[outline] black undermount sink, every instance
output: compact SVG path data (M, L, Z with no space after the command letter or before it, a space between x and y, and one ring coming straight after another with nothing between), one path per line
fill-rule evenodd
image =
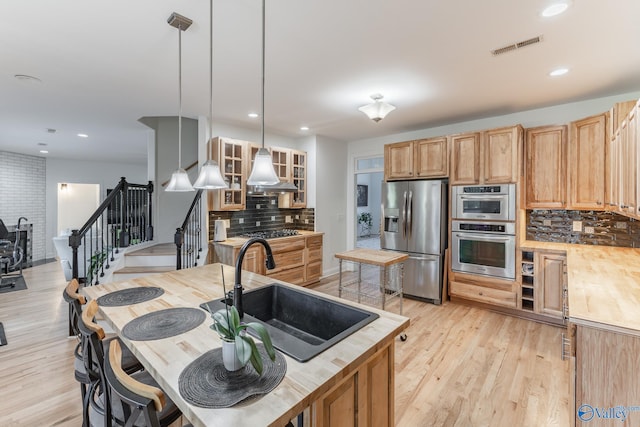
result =
M377 314L349 306L345 304L274 283L261 288L249 291L243 293L244 322L256 321L264 324L270 334L274 347L302 363L307 361L379 317ZM224 307L224 300L218 299L200 305L214 312Z

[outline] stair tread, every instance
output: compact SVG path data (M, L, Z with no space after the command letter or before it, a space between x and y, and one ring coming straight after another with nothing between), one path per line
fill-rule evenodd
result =
M176 247L174 243L162 243L155 245L129 252L125 255L130 256L146 256L169 255L176 255Z
M173 266L127 266L113 272L113 274L121 274L142 273L148 272L150 273L165 272L177 270L174 264Z

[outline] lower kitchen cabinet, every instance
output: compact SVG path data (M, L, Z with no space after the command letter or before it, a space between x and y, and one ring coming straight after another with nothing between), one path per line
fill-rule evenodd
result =
M535 306L535 311L541 314L557 318L563 318L563 297L566 286L566 255L553 253L540 252L536 252L535 273L535 289L536 293Z
M451 297L457 297L473 301L504 307L513 308L517 308L517 294L514 288L516 282L507 280L503 280L487 276L473 275L469 274L453 273L449 285L449 293Z
M322 232L313 234L293 236L268 240L270 245L276 266L274 270L267 270L265 264L265 251L261 245L253 245L246 251L242 266L243 270L249 271L290 283L305 286L319 281L322 273L322 258L323 236ZM241 246L247 240L242 238L231 238L224 242L212 242L210 262L218 262L229 265L235 265Z
M394 418L394 382L393 378L394 360L394 347L393 342L372 356L356 371L348 376L319 399L312 406L313 426L318 427L355 426L390 427L395 425Z
M606 426L633 426L640 425L640 377L637 373L640 366L638 359L640 352L640 336L620 331L588 326L577 325L575 335L575 358L571 357L571 371L575 373L575 394L570 399L574 425L595 427Z

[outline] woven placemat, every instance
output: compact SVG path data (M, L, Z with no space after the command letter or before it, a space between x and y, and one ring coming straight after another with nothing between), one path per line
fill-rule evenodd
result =
M190 363L182 372L179 377L179 391L184 400L196 406L206 408L225 408L230 407L251 397L265 394L275 389L284 377L287 367L285 358L277 350L275 362L270 360L262 344L257 344L263 358L263 372L260 377L250 363L240 370L233 372L227 371L223 364L221 347L209 351Z
M157 287L135 287L112 292L104 295L98 298L97 302L99 306L105 306L109 307L124 306L135 304L152 300L164 294L164 289Z
M186 332L197 327L205 321L206 317L206 313L200 309L183 307L185 308L173 308L152 312L134 319L126 324L123 328L122 332L123 336L131 340L142 341L156 340L175 336Z

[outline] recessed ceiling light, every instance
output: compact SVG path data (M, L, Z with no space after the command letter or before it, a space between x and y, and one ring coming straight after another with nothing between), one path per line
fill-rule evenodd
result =
M256 118L260 116L256 113L250 113L249 112L248 117L252 118Z
M88 135L83 133L78 133L77 136L83 138L88 138Z
M556 3L552 4L543 10L541 14L544 17L550 17L558 15L564 12L568 9L569 5L568 2L563 2L559 3Z
M43 154L47 154L49 153L48 150L40 150L39 152Z
M569 70L566 68L559 68L550 72L549 75L553 77L560 76L561 76L568 73Z
M307 126L301 126L300 129L302 131L308 131L309 129L309 127Z

